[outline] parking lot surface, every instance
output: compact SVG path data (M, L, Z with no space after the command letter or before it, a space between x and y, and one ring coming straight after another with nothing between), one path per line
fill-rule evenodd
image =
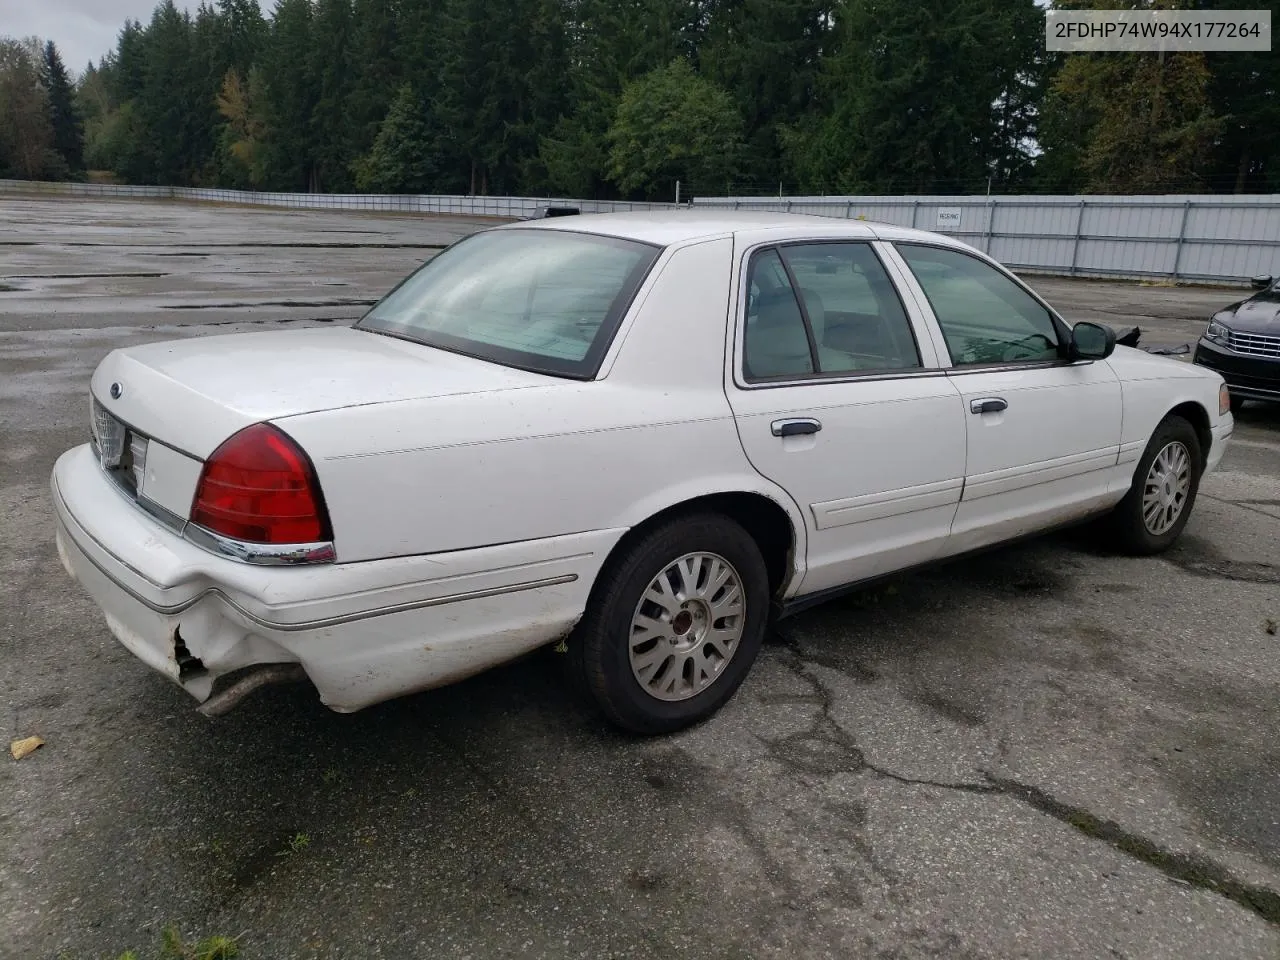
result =
M0 199L0 709L7 741L38 734L47 744L26 759L0 764L0 958L99 958L153 950L168 923L191 939L214 933L237 938L242 957L687 957L714 958L1280 957L1280 409L1246 406L1221 471L1207 479L1181 545L1159 560L1118 557L1077 531L892 580L781 623L737 697L709 723L668 739L619 736L570 695L550 651L452 687L343 716L327 712L305 688L268 689L217 721L195 714L193 701L114 642L96 609L64 573L53 548L48 476L56 455L87 438L87 378L109 349L150 340L350 320L411 268L481 221L135 203ZM1144 343L1193 343L1208 314L1238 296L1229 291L1029 278L1067 317L1144 327Z

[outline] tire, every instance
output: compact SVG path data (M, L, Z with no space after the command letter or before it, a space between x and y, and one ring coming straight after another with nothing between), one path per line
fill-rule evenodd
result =
M769 614L770 592L765 564L757 543L739 524L719 514L705 513L674 517L640 537L608 562L593 589L586 612L569 643L570 667L578 683L611 722L631 732L652 735L672 732L710 717L732 697L748 673L762 643ZM731 585L736 582L741 597L735 607Z
M1230 411L1234 417L1238 414L1243 407L1246 401L1242 398L1235 395L1230 395Z
M1178 539L1188 520L1198 492L1203 462L1199 437L1190 423L1181 417L1170 414L1157 425L1136 468L1132 487L1110 517L1110 526L1118 546L1127 553L1140 556L1153 555L1165 551ZM1185 489L1180 501L1170 500L1181 485L1182 470L1176 469L1185 455ZM1153 466L1163 454L1160 467L1153 471Z

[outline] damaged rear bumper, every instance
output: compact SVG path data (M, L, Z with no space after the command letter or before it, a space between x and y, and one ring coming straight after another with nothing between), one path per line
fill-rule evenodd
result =
M127 500L103 474L87 445L67 452L56 463L52 479L58 553L67 572L84 587L101 609L113 635L139 659L177 684L216 713L229 702L218 698L230 682L254 689L266 680L307 677L328 707L346 713L400 695L457 681L565 636L580 616L596 571L622 531L602 531L444 554L295 568L253 566L208 553L164 527Z

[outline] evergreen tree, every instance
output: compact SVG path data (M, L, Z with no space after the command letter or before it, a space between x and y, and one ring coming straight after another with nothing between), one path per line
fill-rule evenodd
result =
M53 148L60 155L69 173L77 174L84 170L83 151L83 131L75 100L74 89L66 71L59 52L53 41L47 41L44 46L41 79L47 95L53 134Z
M637 192L646 197L665 199L672 197L676 180L706 184L727 183L736 173L742 147L741 121L729 94L695 74L687 60L678 59L628 85L620 99L617 114L608 134L610 174L624 192Z
M823 60L821 110L791 130L786 138L798 174L808 187L826 192L949 193L981 191L990 177L1024 165L1027 160L1017 127L1002 123L1004 108L1024 100L1024 72L1036 59L1043 40L1043 15L1032 0L845 0L837 9L835 47Z
M346 116L356 153L364 153L372 146L404 75L403 65L397 54L400 43L400 28L397 0L354 0L353 13L352 59L355 76L346 104Z
M353 52L351 46L352 15L351 0L316 0L311 35L311 74L316 85L316 101L311 114L310 138L315 162L313 189L323 192L343 192L351 188L350 166L356 155L356 147L351 124L346 112L352 90Z
M150 171L146 181L164 184L191 184L205 157L204 133L209 129L210 118L206 109L206 94L199 63L193 57L191 16L178 10L172 0L164 0L157 6L145 35L142 88L135 100L138 114L147 132L145 143L139 145L143 162Z
M1213 52L1205 54L1205 63L1210 75L1208 91L1210 110L1222 121L1206 172L1210 186L1216 190L1238 192L1280 192L1280 139L1275 134L1280 128L1280 60L1273 42L1271 52ZM1280 0L1248 3L1247 9L1270 9L1273 28L1280 23ZM1242 9L1237 0L1202 0L1201 6L1217 10Z
M220 76L225 76L225 70L233 69L241 76L247 76L251 68L259 61L268 36L268 26L257 0L217 0L217 22L219 27L215 55L215 63Z
M1042 0L277 0L267 19L256 0L203 0L192 15L162 0L147 24L127 20L112 54L87 70L74 93L55 49L9 41L0 70L0 165L23 176L65 176L85 162L132 182L266 186L287 190L424 189L446 192L669 196L678 178L687 193L718 193L744 183L823 192L971 192L987 188L1055 190L1280 189L1280 60L1269 54L1143 54L1045 55ZM1229 10L1233 0L1052 0L1060 7L1183 6Z
M575 196L610 194L607 133L614 120L622 90L628 83L682 56L690 56L694 52L701 19L697 6L686 0L633 0L624 4L612 0L569 0L564 7L566 56L568 64L567 105L562 117L546 126L538 144L538 162L547 189Z
M707 37L697 53L700 72L732 93L744 120L748 165L752 178L772 186L791 173L784 166L780 131L808 114L814 106L824 46L830 42L828 22L831 3L820 0L713 0L708 11Z
M266 165L268 186L284 190L311 190L317 188L312 120L316 97L313 67L314 60L310 50L312 35L312 9L309 0L279 0L274 12L265 58L268 65L265 84L266 115L269 128Z
M53 151L54 135L47 93L40 81L41 45L34 39L20 41L0 36L0 168L5 175L28 179L43 179L58 174L57 154Z
M356 184L360 190L383 193L431 193L438 189L439 169L436 161L440 132L431 125L432 113L424 101L408 83L401 87L380 128L370 152L353 165Z

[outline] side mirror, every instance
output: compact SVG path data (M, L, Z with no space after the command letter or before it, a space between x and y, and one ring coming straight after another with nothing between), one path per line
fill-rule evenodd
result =
M1116 345L1116 335L1114 330L1107 326L1082 321L1074 325L1071 336L1069 354L1071 360L1099 360L1104 359L1113 353Z
M1251 285L1254 289L1263 290L1267 289L1271 284L1274 278L1269 275L1256 275L1251 280Z

